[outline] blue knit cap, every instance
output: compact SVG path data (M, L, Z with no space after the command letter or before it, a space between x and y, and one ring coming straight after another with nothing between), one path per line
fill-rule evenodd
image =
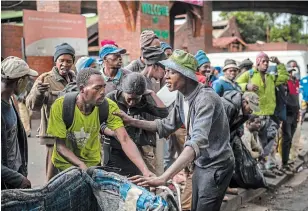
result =
M203 50L199 50L196 54L195 56L194 56L198 63L198 67L199 67L205 63L209 63L210 61L208 57L207 57L205 52Z
M166 49L171 49L172 50L171 46L168 44L164 42L159 43L161 44L161 48L164 52Z
M94 58L90 57L82 57L78 59L75 65L77 72L77 73L81 70L85 68L87 68L91 66L92 64L93 63L97 61Z

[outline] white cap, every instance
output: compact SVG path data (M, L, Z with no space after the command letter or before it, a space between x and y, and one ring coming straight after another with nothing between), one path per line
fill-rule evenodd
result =
M10 79L15 79L20 78L27 75L32 76L38 76L38 72L34 70L29 68L28 64L23 60L17 57L11 56L9 56L1 62L1 78Z

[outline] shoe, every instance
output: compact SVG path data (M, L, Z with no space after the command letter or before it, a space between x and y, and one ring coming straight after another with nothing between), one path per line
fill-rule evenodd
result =
M225 202L229 200L229 197L225 195L223 199L224 203Z
M283 176L284 174L285 173L281 171L276 167L272 167L274 168L270 169L275 175L279 176Z
M285 165L282 167L288 171L293 172L291 173L296 173L296 170L293 164L287 164L289 165Z
M270 171L269 170L265 170L261 173L263 173L264 177L272 178L276 178L276 175Z
M232 188L228 187L226 191L227 194L236 195L238 195L238 189L236 188Z
M287 168L283 167L279 170L281 171L287 175L290 176L294 174L293 172L288 170Z

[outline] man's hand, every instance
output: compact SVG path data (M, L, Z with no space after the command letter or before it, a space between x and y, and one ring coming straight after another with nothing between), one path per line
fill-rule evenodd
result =
M42 83L40 80L37 84L37 90L41 93L43 94L48 91L48 90L50 86L50 84L48 83Z
M25 189L31 188L31 182L25 177L23 177L23 179L21 183L20 188Z
M148 177L137 175L130 178L129 179L131 182L139 186L143 186L146 187L148 186L155 187L163 185L167 182L167 179L163 177L163 175L158 177L156 176L152 177Z
M128 115L123 111L119 111L121 112L114 112L113 114L120 117L123 121L126 126L129 126L134 118L129 116L130 115Z
M82 163L79 164L78 167L83 170L85 171L89 168L85 165L86 164L82 162Z
M270 56L270 61L277 64L277 65L281 63L280 62L277 57L273 56L271 58Z
M259 90L257 89L259 89L257 85L251 84L247 84L246 88L247 88L248 91L252 91L255 92Z
M150 171L148 171L142 175L145 177L156 177L156 175Z

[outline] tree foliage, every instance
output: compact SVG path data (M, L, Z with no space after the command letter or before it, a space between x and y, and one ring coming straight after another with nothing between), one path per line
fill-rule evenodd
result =
M241 35L245 42L250 43L254 43L259 40L261 41L280 42L278 41L297 43L301 42L302 38L301 29L302 31L304 21L302 16L294 15L287 16L284 24L276 24L277 18L282 14L274 13L248 12L221 12L220 17L224 20L230 19L233 15L236 19Z

